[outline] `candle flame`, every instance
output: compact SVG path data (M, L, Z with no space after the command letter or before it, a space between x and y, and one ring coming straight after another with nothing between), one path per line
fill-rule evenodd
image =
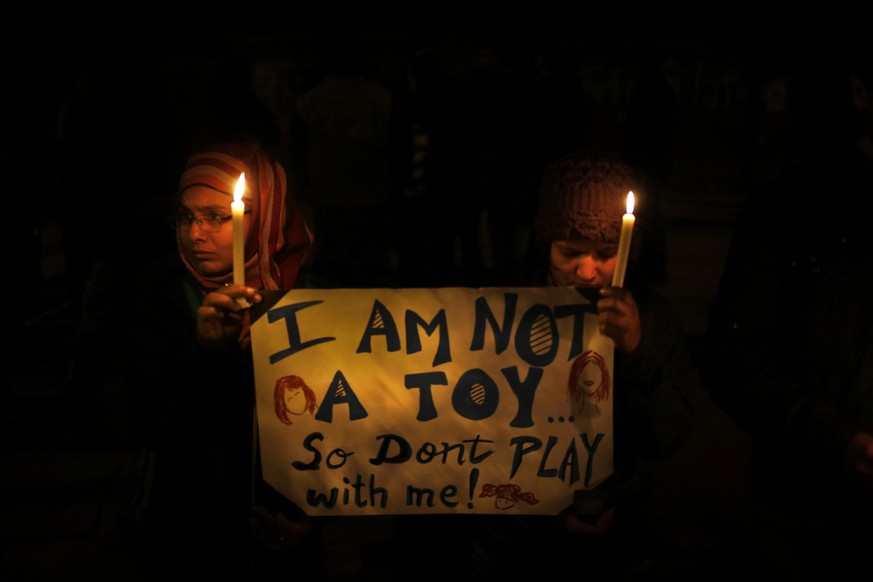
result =
M634 210L634 195L632 191L629 191L627 197L626 208L627 214L632 214Z
M241 173L235 188L234 193L234 201L238 202L242 200L245 190L245 174Z

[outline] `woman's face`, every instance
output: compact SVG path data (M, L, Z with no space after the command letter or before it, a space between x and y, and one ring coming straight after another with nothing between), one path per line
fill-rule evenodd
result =
M611 285L616 262L617 244L598 242L587 240L574 240L572 241L553 241L550 250L550 269L554 283L558 286L591 287L597 288Z
M207 187L196 186L186 189L181 198L179 212L181 218L177 223L180 250L194 268L204 276L209 277L223 276L231 272L233 268L231 204L232 200L230 196ZM248 228L248 214L244 219L244 225Z

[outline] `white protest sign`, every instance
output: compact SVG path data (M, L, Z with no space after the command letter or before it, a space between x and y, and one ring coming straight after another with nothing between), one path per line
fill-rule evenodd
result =
M593 489L613 472L612 387L614 343L597 331L595 305L573 288L305 289L265 293L265 301L253 314L252 333L257 391L257 412L264 479L310 515L361 515L451 513L555 515L573 503L574 491Z

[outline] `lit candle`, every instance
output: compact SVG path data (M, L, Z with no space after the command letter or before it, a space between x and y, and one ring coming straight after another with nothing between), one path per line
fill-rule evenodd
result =
M245 205L242 199L245 189L245 174L241 173L234 191L234 200L231 205L232 213L233 268L233 283L236 285L245 285L244 228L243 218L244 218Z
M633 213L634 207L634 195L632 191L629 191L627 196L626 211L622 218L622 224L612 285L619 287L623 286L624 279L627 265L635 217Z

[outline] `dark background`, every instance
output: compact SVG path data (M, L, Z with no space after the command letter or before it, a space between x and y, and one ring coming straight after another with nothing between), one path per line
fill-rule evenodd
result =
M323 56L343 43L362 57L370 77L388 86L400 103L409 61L423 49L437 53L446 71L446 94L463 107L475 62L487 50L499 60L501 129L516 148L504 163L527 180L523 195L529 199L546 162L569 148L588 143L635 150L636 160L665 168L660 200L666 208L690 198L705 206L747 196L792 159L830 139L847 117L848 86L841 82L849 36L864 24L863 15L826 4L803 8L787 3L715 2L549 2L222 2L63 6L51 11L28 6L0 40L3 65L4 169L20 195L13 197L22 218L7 236L15 247L54 222L66 236L68 276L83 280L74 267L106 244L76 231L115 233L113 214L133 209L127 219L145 235L153 234L143 222L152 202L172 193L184 154L197 144L242 131L259 136L292 171L296 134L293 127L294 98L317 81ZM39 263L39 240L26 244L25 271Z
M136 452L124 412L131 403L112 362L93 377L92 389L80 403L63 399L85 328L79 296L90 275L86 267L98 244L123 248L133 273L146 258L151 201L171 193L186 149L230 129L246 129L267 137L277 155L290 155L289 110L295 96L310 84L321 55L338 41L354 39L367 54L372 77L395 88L412 53L427 47L442 55L451 80L463 79L480 50L493 49L509 67L510 127L536 122L548 111L585 129L580 141L621 147L648 82L669 80L675 117L664 116L663 102L649 101L647 152L665 155L670 167L661 200L667 239L667 276L662 289L681 314L692 352L699 341L739 206L790 160L820 146L838 132L847 117L847 87L842 83L848 39L864 16L831 5L799 6L745 2L461 2L394 1L304 4L283 2L148 4L22 6L16 18L6 17L2 33L2 167L6 187L4 373L0 429L0 476L8 488L0 503L1 573L11 579L50 581L114 579L129 566L117 544L117 516L133 494ZM748 437L710 403L700 388L698 425L687 450L661 468L655 499L663 514L664 564L711 579L746 579L745 543L751 518L747 476ZM571 89L538 106L526 98L532 64L544 59ZM542 171L543 158L529 157L532 176ZM557 145L544 138L532 149L549 151ZM129 281L122 275L114 294L121 297Z

